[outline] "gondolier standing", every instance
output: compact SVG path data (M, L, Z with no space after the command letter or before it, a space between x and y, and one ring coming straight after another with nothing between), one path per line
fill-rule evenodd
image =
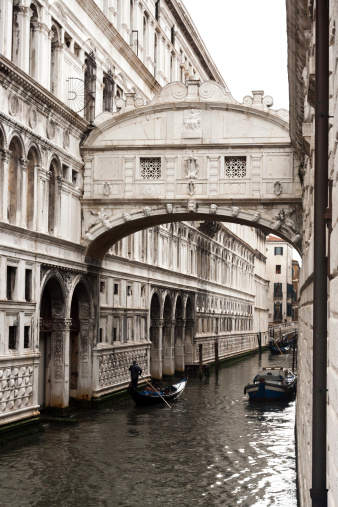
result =
M129 369L129 370L131 373L131 382L133 385L135 389L137 389L138 377L141 373L142 375L142 370L136 362L135 359Z

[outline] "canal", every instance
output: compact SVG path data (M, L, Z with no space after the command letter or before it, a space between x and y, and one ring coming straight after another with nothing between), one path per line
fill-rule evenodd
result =
M264 351L263 356L255 355L220 369L218 377L213 372L209 378L190 377L187 387L181 398L172 404L171 410L164 405L146 408L136 408L131 400L101 411L81 411L77 426L59 427L50 424L42 434L31 436L0 448L1 504L9 506L61 507L127 507L136 505L158 507L225 506L260 507L271 506L296 507L296 469L294 427L295 421L295 402L270 405L256 405L249 403L243 392L244 385L252 380L260 366L275 365L292 366L292 356L275 357Z

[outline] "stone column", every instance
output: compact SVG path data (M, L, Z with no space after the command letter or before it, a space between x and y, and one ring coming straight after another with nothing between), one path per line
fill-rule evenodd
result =
M151 325L150 336L152 344L151 346L150 361L150 373L153 378L162 379L162 350L163 328L163 320L152 320Z
M184 343L185 355L185 364L188 365L192 365L194 362L194 351L193 347L194 337L194 321L192 320L186 320L185 331L185 339Z
M1 6L0 29L0 53L8 59L11 60L12 54L12 28L13 4L13 0L1 0Z
M0 220L8 223L8 194L9 174L8 169L9 171L9 160L12 153L8 150L0 150Z
M77 392L77 397L80 399L90 399L92 394L92 351L94 331L95 321L94 319L84 319L82 317L80 321L79 350L80 355L78 365L79 374Z
M27 228L27 168L29 161L26 159L20 158L20 167L21 171L20 178L20 204L17 210L17 223L22 227Z
M174 349L175 353L175 371L185 372L185 356L184 352L185 330L185 324L184 320L180 319L181 320L176 320L175 333Z
M63 53L64 43L53 42L54 59L51 63L54 67L51 73L52 77L52 81L50 84L51 92L58 98L63 101L67 104L67 97L63 97L63 82L62 80L64 76L63 71ZM62 28L61 33L62 41L63 39L64 31Z
M48 184L50 177L51 173L42 167L36 166L37 178L37 199L36 222L36 227L38 232L46 232L47 227L48 211Z
M40 66L40 70L39 81L47 90L50 90L50 77L51 73L50 70L46 71L46 69L50 69L51 63L51 41L53 36L53 32L48 27L46 24L41 24L40 29L41 27L40 40L40 49L41 61L44 62L44 66Z
M175 373L174 356L173 351L174 353L174 344L175 322L165 322L163 329L163 374L168 375L172 375Z
M30 19L32 15L32 12L30 8L21 5L21 6L16 7L14 15L13 43L12 60L19 68L28 74L29 72L29 58L30 36Z
M69 406L69 334L71 323L71 319L53 319L52 343L51 352L51 370L50 403L50 407L56 407L63 408Z
M42 61L41 60L41 34L42 24L37 21L30 24L30 37L29 60L29 72L31 77L40 82L40 74L41 74L40 70Z

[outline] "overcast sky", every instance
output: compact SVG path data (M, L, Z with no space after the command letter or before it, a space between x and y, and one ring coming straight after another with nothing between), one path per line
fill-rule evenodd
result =
M285 0L182 0L192 18L211 56L219 69L235 100L242 102L244 95L251 95L251 90L264 90L265 95L271 95L274 100L273 109L285 108L289 109L287 71L286 22Z

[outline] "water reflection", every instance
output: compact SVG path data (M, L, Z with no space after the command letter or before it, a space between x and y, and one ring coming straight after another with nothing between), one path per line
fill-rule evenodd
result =
M271 357L266 352L261 358L257 355L226 368L206 379L190 378L188 386L182 396L170 409L165 406L137 408L129 401L101 412L83 412L78 426L63 428L48 427L45 434L33 437L2 448L0 463L1 496L3 505L36 506L60 506L64 507L91 506L126 507L135 505L156 507L225 506L261 507L266 506L296 506L294 431L295 403L264 405L249 403L243 392L244 385L253 378L261 364L272 362L290 366L293 357Z

